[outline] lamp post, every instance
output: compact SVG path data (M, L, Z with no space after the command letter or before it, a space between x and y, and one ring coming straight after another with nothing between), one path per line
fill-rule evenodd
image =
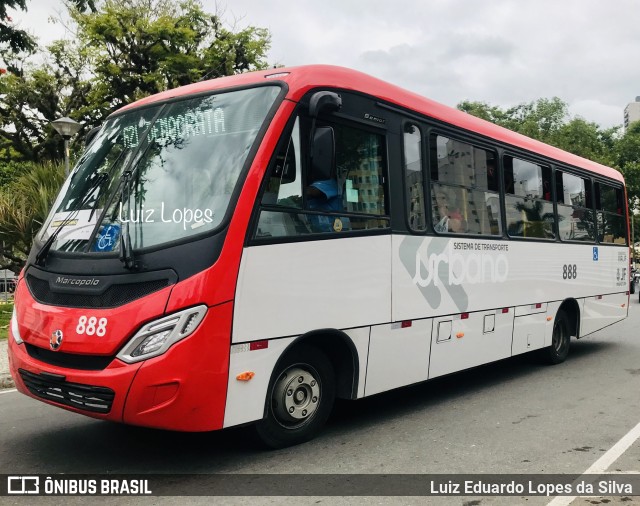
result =
M82 127L82 125L69 117L62 117L50 123L58 133L63 137L64 141L65 174L65 178L69 173L69 139L79 131Z

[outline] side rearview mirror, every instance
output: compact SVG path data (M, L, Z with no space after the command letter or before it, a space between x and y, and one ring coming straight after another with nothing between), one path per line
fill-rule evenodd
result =
M315 130L311 148L311 181L320 181L329 179L333 177L335 173L335 137L333 128L326 126L322 126Z
M312 119L312 123L310 135L310 142L311 176L310 181L318 181L330 179L335 173L335 138L333 129L327 126L316 128L316 122L318 115L322 112L333 112L339 110L342 106L342 99L340 95L334 92L328 91L318 91L311 96L309 103L309 114Z
M334 92L326 91L320 91L313 94L310 99L309 106L309 115L313 118L317 118L320 112L324 110L331 112L339 110L342 106L342 100L341 96Z

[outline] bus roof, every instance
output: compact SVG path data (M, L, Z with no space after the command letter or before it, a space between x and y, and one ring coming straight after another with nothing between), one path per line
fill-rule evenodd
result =
M363 73L342 67L326 65L310 65L301 67L279 68L241 74L200 82L159 93L142 99L122 108L118 112L147 104L202 92L261 83L268 79L285 82L289 88L287 98L297 102L310 90L316 88L336 88L355 91L375 96L384 101L452 125L549 158L596 173L624 183L622 175L617 170L578 156L517 133L424 97Z

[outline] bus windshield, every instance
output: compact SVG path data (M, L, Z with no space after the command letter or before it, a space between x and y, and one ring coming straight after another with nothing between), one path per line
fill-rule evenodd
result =
M117 115L108 120L92 142L63 187L42 230L40 240L46 240L61 227L50 249L71 252L103 252L118 251L124 230L133 249L155 246L210 231L220 225L226 212L240 173L256 137L280 90L277 86L263 86L166 103Z

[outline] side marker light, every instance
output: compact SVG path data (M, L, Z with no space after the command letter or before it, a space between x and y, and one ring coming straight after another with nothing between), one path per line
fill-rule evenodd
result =
M237 375L236 378L239 381L249 381L254 378L255 374L255 372L251 371L247 371Z
M456 334L457 339L458 338L460 338L464 337L464 333L462 332L460 332Z

